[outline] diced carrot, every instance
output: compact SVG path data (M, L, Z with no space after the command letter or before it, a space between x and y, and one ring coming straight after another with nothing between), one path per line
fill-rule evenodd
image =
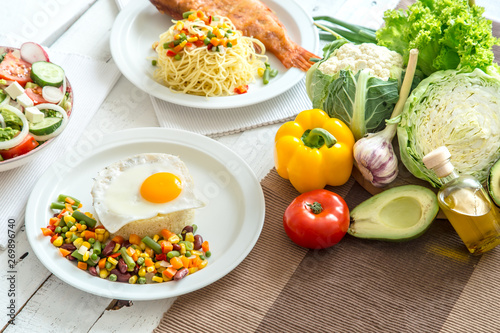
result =
M167 269L165 269L162 273L163 275L169 279L173 278L173 277L177 271L177 269L175 269L172 267L167 267Z
M118 235L117 235L113 237L112 241L114 241L116 243L122 244L124 242L124 238L122 236Z
M181 256L180 258L182 262L183 267L187 268L191 267L190 266L191 259L188 258L184 256Z
M152 259L150 258L146 258L145 260L145 264L147 267L155 265L154 264L154 263Z
M138 258L139 258L139 254L137 252L133 252L135 253L131 255L133 256L131 256L134 261L137 262Z
M79 261L77 265L78 267L79 268L83 270L87 270L87 263Z
M168 239L173 233L166 229L162 229L164 230L161 230L161 234L164 239Z
M83 206L83 204L81 202L78 206L78 208L82 208Z
M71 251L65 250L67 249L59 248L59 250L62 256L65 257L71 254Z
M153 250L149 247L146 247L144 251L147 255L148 254L149 257L153 257L155 254Z
M104 258L100 259L98 263L98 267L102 270L103 269L105 269L105 265L107 260L107 258Z
M129 237L129 243L132 244L140 245L141 241L141 239L139 235L135 234L131 234Z
M60 234L55 234L51 237L50 241L52 244L55 240L59 235Z
M74 205L75 203L75 202L72 198L68 197L66 197L65 200L65 202L71 204L69 205Z
M212 39L211 37L210 43L214 46L218 46L220 42L220 40L214 37Z
M54 233L53 232L51 229L47 228L41 228L42 232L43 235L46 236L50 236Z
M197 255L196 258L192 259L191 262L191 267L198 267L201 263L202 261Z
M65 209L61 210L62 211L58 214L57 218L59 218L60 219L66 211L66 209Z
M89 230L85 230L85 234L84 236L86 240L90 240L88 239L93 238L95 239L96 237L95 232Z
M60 221L60 219L56 217L52 217L51 219L50 217L49 223L50 225L54 225L55 223Z
M162 253L167 253L173 250L173 246L171 242L167 241L161 241L160 244L162 249Z
M173 268L178 269L182 268L183 266L182 260L178 257L174 257L170 259L170 264L171 264Z
M65 203L65 209L71 213L73 213L73 209L71 204L67 203Z
M121 252L118 252L114 253L108 256L108 257L115 258L119 256L120 256Z
M209 245L208 241L204 241L202 244L202 248L204 252L210 251L209 250Z
M198 10L196 14L198 18L203 19L205 16L206 15L202 12L204 11Z
M131 256L135 253L135 249L129 246L130 247L126 248L126 251L129 256Z

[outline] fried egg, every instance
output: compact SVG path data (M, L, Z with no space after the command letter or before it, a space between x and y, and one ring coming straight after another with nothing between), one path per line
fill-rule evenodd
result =
M179 157L169 154L149 153L132 156L114 163L100 171L94 181L91 193L93 198L93 204L97 217L109 232L114 233L127 224L134 221L152 218L162 214L168 214L182 210L199 208L205 206L204 202L195 195L195 189L193 180L186 166Z

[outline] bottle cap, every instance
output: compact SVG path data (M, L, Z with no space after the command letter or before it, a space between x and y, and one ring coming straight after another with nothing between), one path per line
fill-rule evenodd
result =
M433 170L439 178L445 177L451 173L454 169L454 168L450 161L451 154L445 146L441 146L432 151L423 157L422 161L427 168Z

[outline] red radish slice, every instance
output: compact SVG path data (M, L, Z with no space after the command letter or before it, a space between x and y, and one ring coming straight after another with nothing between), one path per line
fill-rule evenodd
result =
M48 55L43 48L39 44L32 42L26 42L21 45L20 50L21 59L30 63L32 63L40 61L44 61L49 62L49 58Z
M45 100L52 103L59 103L62 99L64 96L64 94L59 88L51 86L44 86L42 90L42 95Z

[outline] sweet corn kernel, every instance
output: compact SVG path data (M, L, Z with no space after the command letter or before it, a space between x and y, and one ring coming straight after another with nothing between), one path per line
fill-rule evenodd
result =
M144 277L146 274L146 267L144 266L140 268L138 272L138 275L142 277Z
M133 275L133 276L129 278L129 282L130 284L134 284L136 283L138 278L137 275Z
M180 34L176 34L174 37L175 40L179 40L180 38Z
M91 245L90 244L89 242L84 241L82 244L82 246L84 246L88 249L89 249Z
M185 237L185 241L194 242L194 234L191 232L187 232L189 233L186 233Z
M154 281L158 283L159 283L163 282L163 278L156 276L155 276L151 279Z
M166 282L173 280L171 279L173 278L168 277L163 274L162 273L163 281Z
M186 252L186 247L184 243L181 243L180 245L181 249L180 252L181 254L185 254Z
M180 240L180 239L177 234L174 234L168 238L168 241L172 243L173 244L177 244Z
M87 261L89 259L90 255L90 251L86 251L83 255L83 261Z
M156 242L159 240L160 236L156 234L153 236L153 240Z
M115 253L120 249L121 245L118 243L116 243L114 248L112 252Z
M144 252L145 253L141 253L140 256L141 257L146 258L150 256L148 254Z
M189 38L186 40L189 42L194 42L198 40L198 37L194 36Z
M53 244L54 246L59 247L63 244L63 240L62 236L59 236L54 240Z
M157 272L160 273L161 273L167 268L165 267L159 267L158 269L157 267Z
M146 244L145 243L141 241L140 245L139 245L142 251L143 250L144 251L146 247Z
M148 266L146 269L147 272L155 272L155 270L156 270L154 266Z
M103 242L103 238L104 238L102 234L97 234L96 237L97 240L102 243Z
M114 265L117 265L118 263L119 262L115 259L111 257L108 257L107 261Z
M89 212L85 212L84 214L89 217L92 218L93 218L93 214L92 214Z
M157 269L161 267L161 262L157 261L159 262L155 262L154 265L154 267Z
M192 255L201 256L199 255L204 255L204 253L200 251L196 250L192 250L191 253Z
M264 75L265 69L263 68L258 68L257 74L258 72L259 77L262 77Z
M80 246L81 246L83 242L83 238L80 237L76 239L73 243L74 246L78 248L80 248Z
M105 229L101 228L97 228L96 230L95 228L95 233L98 234L103 234L107 231Z
M89 248L85 246L83 246L83 245L78 248L78 254L79 252L82 256L83 255L87 252Z
M70 231L68 231L65 233L65 237L67 238L70 238L74 232Z
M69 222L74 223L76 222L75 218L69 215L65 215L67 216L64 216L64 220L67 224Z
M104 269L102 269L101 271L100 269L99 275L101 278L106 279L110 273L108 270Z
M110 235L108 231L105 231L103 239L103 242L106 242Z
M208 262L206 259L202 261L198 267L200 269L202 269L206 267L208 263Z
M197 267L192 267L188 269L189 274L192 274L199 270L199 268Z

